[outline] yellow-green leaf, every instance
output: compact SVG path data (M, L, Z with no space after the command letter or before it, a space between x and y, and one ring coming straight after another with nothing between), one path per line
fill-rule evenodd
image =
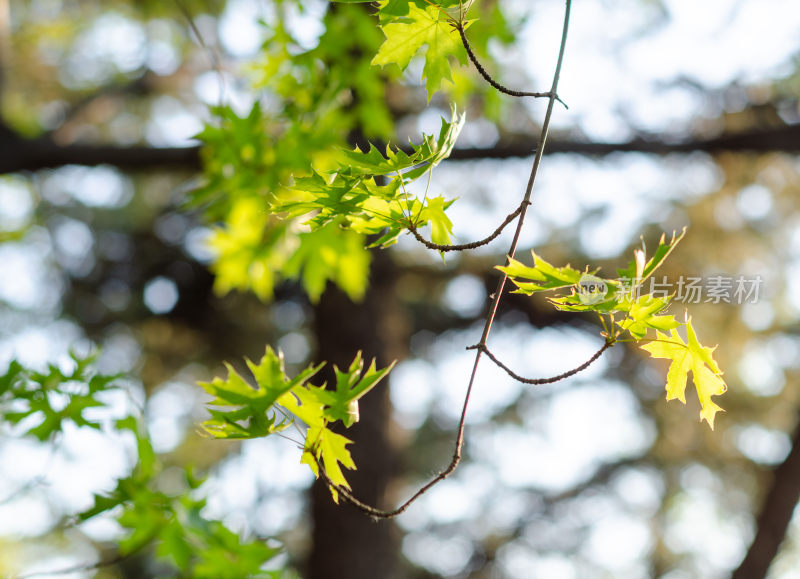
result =
M441 245L449 244L451 240L452 223L445 213L445 209L452 203L445 200L441 195L437 197L428 199L427 203L419 217L419 222L429 222L431 227L431 239L433 243Z
M616 321L622 331L628 330L635 339L643 339L650 328L665 331L675 329L681 325L672 315L659 314L669 306L670 297L652 297L649 293L639 297L635 302L623 301L616 304L615 311L624 311L627 315L622 319Z
M427 46L423 76L426 80L426 86L429 98L441 87L442 81L447 80L452 82L452 78L448 56L452 55L457 56L462 63L466 63L466 55L457 32L450 24L445 14L439 9L433 6L419 7L410 3L408 15L381 26L386 38L371 64L384 66L390 64L396 64L404 71L411 59L423 46Z
M303 384L321 369L323 365L309 366L292 380L285 374L282 354L275 352L267 346L266 352L257 365L248 359L247 364L255 379L256 387L251 386L246 379L229 364L224 364L229 372L226 380L216 376L211 383L199 383L214 398L208 404L211 417L202 426L206 433L217 438L251 438L265 436L284 429L289 426L291 422L279 418L273 411L273 406L287 396L292 389Z
M315 426L308 429L306 435L306 441L301 462L308 464L316 476L319 476L317 460L322 460L325 471L332 483L349 489L350 487L342 471L341 466L355 471L356 466L346 446L353 442L349 439L330 430L324 426ZM335 489L331 488L333 498L338 504L338 494Z
M671 360L666 382L667 400L678 399L685 404L685 391L687 384L688 372L691 371L701 407L700 418L706 420L713 430L716 411L722 410L710 397L723 394L727 389L722 377L722 373L712 356L714 348L705 347L700 344L695 333L690 320L685 323L688 341L684 342L676 329L672 329L669 334L657 332L657 339L640 347L650 353L652 357Z
M580 282L582 273L568 265L560 268L555 267L540 257L532 251L534 266L530 267L517 260L510 258L507 266L497 266L496 269L506 273L518 289L513 293L523 293L529 295L539 291L544 291L572 286ZM531 280L529 283L521 280Z

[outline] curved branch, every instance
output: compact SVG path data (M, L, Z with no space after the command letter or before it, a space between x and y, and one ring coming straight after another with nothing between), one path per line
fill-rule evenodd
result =
M522 377L513 371L495 357L485 344L480 343L469 347L466 349L475 349L481 351L499 367L505 371L509 376L522 383L533 385L541 385L554 383L570 377L586 369L600 357L613 343L607 340L601 348L590 358L585 362L579 366L563 373L552 377L534 379Z
M499 236L503 229L518 216L519 216L526 202L522 202L515 211L508 215L492 234L481 240L463 244L437 244L427 240L419 234L415 223L408 223L407 228L416 239L427 248L443 252L468 250L477 248L488 244ZM531 203L527 202L528 206Z
M320 475L328 486L330 488L334 490L345 500L366 514L376 519L390 519L398 516L404 512L417 500L431 488L443 480L449 477L456 469L460 460L460 451L458 456L454 455L448 466L415 492L413 495L396 508L389 510L383 510L368 504L355 497L349 489L333 482L325 470L321 461L312 453L311 454L317 463Z
M402 513L414 502L431 488L451 475L456 469L461 460L467 412L481 357L484 351L478 347L465 394L457 430L454 451L449 465L434 477L397 508L389 510L383 510L367 504L355 497L348 489L334 483L325 472L324 467L312 452L318 467L318 471L329 487L336 491L347 501L363 512L375 518L392 518ZM535 182L548 134L554 106L559 79L565 51L571 8L571 0L566 0L566 4L559 51L547 108L541 130L537 149L524 195L519 210L519 217L512 242L507 253L507 257L513 257L516 251ZM500 280L487 316L479 344L485 344L496 316L499 304L507 279L507 275L503 275Z
M462 21L453 23L453 25L459 33L464 47L470 60L483 78L493 87L500 92L507 95L515 97L554 98L562 104L565 108L569 107L553 92L533 92L519 91L507 88L499 83L490 75L479 61L473 51L467 39Z

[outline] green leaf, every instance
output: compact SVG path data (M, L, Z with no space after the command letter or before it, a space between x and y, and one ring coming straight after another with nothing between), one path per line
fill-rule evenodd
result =
M315 229L321 227L341 215L347 215L360 212L361 205L370 195L365 186L363 177L353 175L349 172L340 171L331 182L316 171L309 176L296 178L292 191L310 199L298 201L290 201L276 206L275 210L279 212L286 212L289 217L297 217L318 209L319 213L307 222Z
M374 358L368 369L364 372L364 361L359 351L346 372L334 367L337 386L333 389L310 385L294 388L280 397L277 402L308 426L301 462L307 464L318 477L318 460L322 460L325 470L333 483L350 488L340 467L355 469L355 464L346 446L352 442L345 437L331 431L328 427L328 423L340 420L348 427L358 421L358 400L378 384L388 373L394 365L378 370ZM333 498L338 501L338 494L332 489Z
M652 275L683 238L686 232L685 226L679 236L674 230L669 242L666 241L665 234L662 234L657 247L652 257L648 261L646 257L646 249L643 244L643 250L635 250L635 259L629 263L625 269L618 269L618 274L621 279L629 280L635 280L640 283Z
M466 64L466 55L458 33L449 22L446 15L434 6L426 6L421 8L414 4L408 4L408 15L382 25L386 39L373 59L371 64L385 66L394 63L404 71L413 57L426 45L425 60L423 71L429 99L440 88L443 81L453 81L448 56L456 56L462 64Z
M23 366L16 360L12 360L9 364L8 368L3 376L0 376L0 396L12 390L14 385L22 374L23 374L24 370Z
M368 176L396 174L417 167L403 175L405 185L423 174L449 156L465 123L466 116L463 112L460 115L453 105L450 123L443 118L438 136L423 134L422 142L418 145L410 144L411 153L387 146L385 156L372 144L368 152L362 152L358 147L353 150L344 149L340 151L340 160L352 175Z
M308 367L292 380L287 377L284 370L283 356L268 348L258 365L247 359L247 364L256 381L256 387L252 387L233 367L226 363L228 377L225 381L218 377L211 382L199 384L215 398L207 405L221 407L221 410L209 409L212 418L201 425L208 435L218 438L250 438L264 436L284 429L291 424L284 420L278 421L276 414L268 415L276 401L293 388L304 383L321 369L322 365Z
M657 332L657 340L641 345L642 349L650 353L652 357L671 360L666 382L667 400L678 399L685 404L685 391L687 384L688 372L691 371L701 407L701 419L706 420L713 430L715 413L723 409L712 401L711 397L723 394L727 389L722 377L722 373L713 358L713 348L701 346L689 319L686 323L687 341L683 341L676 329L672 329L669 334Z
M131 499L117 520L124 527L131 529L132 533L121 539L119 543L119 549L121 554L125 555L133 553L150 543L169 522L172 515L168 497L162 493L152 491L146 488L141 488Z
M681 325L672 315L657 315L669 305L670 296L653 298L650 294L641 296L636 301L616 305L615 311L622 311L626 313L626 318L616 321L622 331L628 330L634 338L638 340L643 339L650 328L665 331L677 328Z
M321 459L326 472L332 483L348 488L351 488L342 471L341 466L355 471L356 466L349 451L345 447L353 442L343 436L338 434L323 426L313 426L308 429L302 458L301 462L308 464L316 476L320 476L317 461ZM331 489L334 500L338 503L338 494L335 489Z
M365 239L363 235L341 227L334 221L316 230L299 234L299 246L285 266L284 274L289 277L300 277L304 288L312 302L317 302L324 290L327 280L333 280L353 301L360 301L364 296L368 283L370 256L364 247Z
M431 241L436 244L443 245L449 244L451 240L452 227L452 223L445 213L445 209L454 201L446 201L442 196L429 199L419 216L419 222L429 222L431 227Z
M317 397L326 406L323 410L327 419L331 421L341 420L347 428L359 420L358 400L378 384L392 369L394 362L389 366L380 370L376 370L376 363L373 358L368 369L364 372L364 362L359 351L347 371L343 373L338 367L334 367L336 378L336 390L329 390L314 387Z
M189 542L183 527L176 519L174 519L162 529L159 535L160 542L156 550L156 554L159 558L170 560L179 569L183 570L188 569L191 563L195 550Z
M452 202L439 197L428 201L426 208L417 198L408 195L404 186L430 171L450 154L466 118L453 108L452 122L443 120L438 136L424 134L422 144L410 146L410 153L387 147L385 157L374 145L365 153L358 149L340 151L338 157L340 164L332 178L318 171L304 177L297 177L291 191L291 199L274 204L273 209L291 218L310 215L306 223L312 231L299 234L301 243L283 269L283 275L299 277L302 270L302 283L313 301L318 299L329 279L333 280L357 301L363 293L366 276L366 258L356 245L342 242L347 235L342 227L346 227L359 234L380 236L369 247L386 247L394 243L402 231L408 227L409 216L416 218L418 227L431 223L434 242L444 244L449 242L452 223L443 213ZM340 265L352 265L357 276L341 275ZM386 185L377 185L375 178L395 174Z
M215 255L215 261L211 267L216 276L213 289L219 294L224 294L234 289L251 290L261 299L265 301L272 297L278 274L286 261L286 239L290 222L282 222L270 217L265 201L253 198L242 198L234 201L224 225L215 228L208 243L210 249Z
M380 5L380 15L382 20L391 19L395 17L408 15L410 6L414 5L420 9L433 5L446 9L457 7L464 0L381 0ZM361 0L351 0L355 2Z
M326 418L323 410L325 405L325 400L321 399L319 395L321 388L315 387L301 388L295 388L281 396L278 400L278 403L292 413L309 427L324 427L326 423Z
M97 374L93 366L97 353L82 357L71 351L70 357L74 365L72 370L64 372L57 366L50 364L46 372L38 372L27 369L15 361L11 362L6 372L0 379L0 404L14 401L13 410L0 405L0 417L13 424L25 423L26 429L24 433L45 441L63 429L64 422L69 421L80 427L101 428L99 423L84 416L84 411L91 408L105 407L105 403L95 397L99 392L114 388L112 384L120 376Z
M497 269L507 274L511 280L518 288L514 293L522 293L528 295L538 292L551 290L576 285L580 280L582 273L569 266L557 268L547 262L532 251L534 266L530 267L510 257L507 266L496 266ZM519 280L530 280L529 282Z

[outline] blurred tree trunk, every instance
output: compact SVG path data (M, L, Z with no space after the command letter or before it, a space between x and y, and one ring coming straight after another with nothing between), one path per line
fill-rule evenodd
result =
M315 330L318 343L318 360L328 360L325 377L329 385L334 384L333 363L342 368L349 366L357 351L361 349L367 364L374 356L380 368L392 362L389 352L396 352L393 342L405 339L404 325L398 316L393 284L393 267L386 252L374 252L369 290L363 302L357 305L336 288L329 286L315 310ZM330 492L324 483L318 480L311 490L311 512L313 520L313 547L307 566L307 579L393 579L400 576L399 531L391 520L375 521L351 505L341 501L339 505L333 502ZM398 454L389 441L391 417L388 383L386 379L360 401L360 421L343 433L355 442L350 447L358 471L344 471L356 496L370 504L382 507L387 506L387 488L397 471Z
M766 577L770 567L785 537L794 512L800 498L800 420L793 437L791 451L785 460L774 471L771 483L765 496L761 510L756 522L756 534L746 555L740 565L731 575L731 579L760 579Z

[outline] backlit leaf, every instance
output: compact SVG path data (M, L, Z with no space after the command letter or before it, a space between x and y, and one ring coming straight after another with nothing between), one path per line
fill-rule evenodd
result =
M209 409L212 418L202 424L204 431L215 438L250 438L264 436L286 428L289 424L274 413L268 414L279 399L293 388L304 383L320 370L322 366L309 366L293 379L289 379L284 370L283 358L268 347L260 362L255 364L247 359L247 364L256 380L256 387L251 386L246 379L227 363L228 378L224 380L217 376L211 383L199 383L214 399L207 404L219 409Z
M624 311L627 315L622 319L616 321L622 331L628 330L635 339L643 339L650 328L663 331L673 330L681 325L672 315L658 315L669 305L670 297L661 297L655 298L649 295L643 295L633 302L623 302L615 307L615 311Z
M497 269L507 274L511 280L518 288L514 293L522 293L528 295L541 291L546 291L576 285L580 280L582 273L568 265L560 268L555 267L537 255L532 251L534 266L530 267L511 257L507 266L496 266Z
M301 461L309 465L315 475L319 475L317 460L321 460L328 476L333 483L350 489L350 486L342 471L342 467L354 470L356 466L346 446L352 443L349 439L332 431L325 427L316 426L308 429L304 451ZM334 500L338 503L338 494L335 489L331 489Z
M404 71L411 60L423 47L427 47L423 72L429 99L440 87L444 80L453 81L448 56L456 56L462 64L466 64L466 53L461 43L459 34L449 22L446 15L440 9L427 5L421 8L414 4L408 4L408 15L396 19L382 26L386 39L373 59L372 64L384 66L390 64L397 64Z
M641 345L642 349L650 353L652 357L671 360L666 382L667 400L678 399L684 403L688 374L691 370L701 407L701 419L705 419L713 430L716 411L723 410L712 401L711 397L723 394L727 389L722 377L722 373L712 357L714 348L702 346L698 340L690 320L685 323L687 334L687 342L683 340L675 328L668 333L657 332L655 341Z
M374 358L368 368L364 373L364 361L361 356L359 351L346 372L334 367L336 378L336 390L313 387L317 392L317 398L325 404L324 413L330 421L340 420L348 427L358 421L358 400L378 384L391 370L394 364L380 370L376 370L376 363Z

